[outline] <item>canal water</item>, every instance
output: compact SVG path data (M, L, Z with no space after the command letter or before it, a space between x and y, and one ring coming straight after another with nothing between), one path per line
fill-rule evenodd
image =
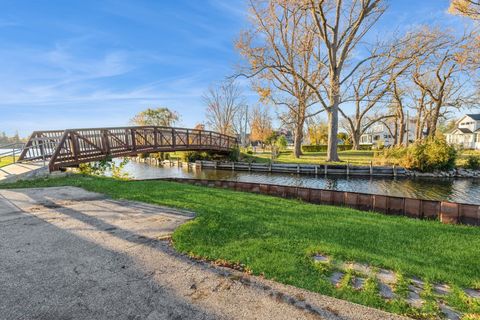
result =
M222 180L263 183L334 190L359 192L377 194L407 197L435 200L443 200L463 203L480 204L480 179L413 178L392 178L384 177L380 178L362 177L324 176L270 173L250 172L225 170L203 169L171 167L159 167L131 161L123 169L133 179L180 178L194 178L216 180Z

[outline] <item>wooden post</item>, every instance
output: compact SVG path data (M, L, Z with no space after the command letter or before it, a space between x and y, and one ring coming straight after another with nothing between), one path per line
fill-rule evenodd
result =
M78 161L78 157L80 152L79 148L78 141L75 136L75 135L70 132L68 135L72 152L74 157L75 161Z
M155 126L153 130L154 138L154 148L158 148L159 147L158 144L157 132L157 128Z
M110 154L110 144L108 138L108 130L104 129L105 130L101 130L102 134L102 143L105 154Z
M328 173L328 166L329 165L325 164L324 171L325 175L329 174Z
M370 175L373 175L373 163L374 162L370 161Z
M396 177L397 177L397 173L395 164L393 164L392 168L393 172L393 176Z
M131 129L132 145L132 150L135 151L137 150L136 143L136 133L135 135L136 130L135 129Z

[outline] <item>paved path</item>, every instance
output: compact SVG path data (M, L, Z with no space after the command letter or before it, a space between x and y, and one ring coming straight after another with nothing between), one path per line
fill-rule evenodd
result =
M24 178L31 178L37 176L44 175L48 174L48 168L44 165L43 161L41 162L17 163L10 164L2 167L0 167L0 183L3 182L8 181L8 182Z
M394 315L254 277L244 275L234 271L191 260L174 252L165 239L178 226L193 217L192 213L133 202L110 200L99 194L87 192L79 188L62 187L58 188L0 190L0 319L149 319L392 319L402 319Z

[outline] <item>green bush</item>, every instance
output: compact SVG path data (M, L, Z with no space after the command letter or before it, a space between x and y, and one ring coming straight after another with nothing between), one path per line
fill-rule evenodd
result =
M286 137L283 135L281 135L276 141L276 145L279 149L281 151L285 150L288 144Z
M400 165L400 163L407 153L408 148L395 146L394 147L386 148L379 150L374 153L374 163L378 165L391 165L395 164L396 165Z
M238 147L233 149L228 153L228 160L230 161L235 162L239 161L240 155L241 153L239 148Z
M125 158L117 165L110 156L102 160L96 162L86 163L80 164L78 169L79 173L86 175L99 176L106 176L110 175L113 179L128 179L129 175L125 172L122 171L127 163L128 165L129 159Z
M327 145L303 145L302 147L302 151L305 152L326 152L327 150ZM337 145L338 151L345 151L352 150L353 145L347 144L349 145L346 144L342 145ZM368 145L360 145L358 150L372 150L372 146Z
M182 161L189 162L194 162L198 160L212 160L212 155L207 152L189 151L185 151L187 152L181 152L180 155L180 159L181 157Z
M181 160L185 162L193 162L201 160L212 161L212 160L219 161L238 161L239 155L239 149L237 148L227 153L203 152L197 151L193 151L177 152Z
M470 155L469 155L466 160L466 164L465 167L469 169L477 170L480 169L480 156Z
M398 164L408 169L417 170L423 172L431 172L437 170L441 170L442 171L454 168L457 157L457 152L455 148L447 143L445 139L440 137L436 137L418 141L407 147L396 147L384 149L375 159L375 163L386 164Z

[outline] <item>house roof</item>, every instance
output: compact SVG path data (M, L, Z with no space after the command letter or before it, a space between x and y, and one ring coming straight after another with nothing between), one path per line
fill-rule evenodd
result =
M466 128L457 128L457 130L461 131L463 133L473 133L470 129Z
M477 121L479 121L480 119L480 114L467 114L465 115Z

